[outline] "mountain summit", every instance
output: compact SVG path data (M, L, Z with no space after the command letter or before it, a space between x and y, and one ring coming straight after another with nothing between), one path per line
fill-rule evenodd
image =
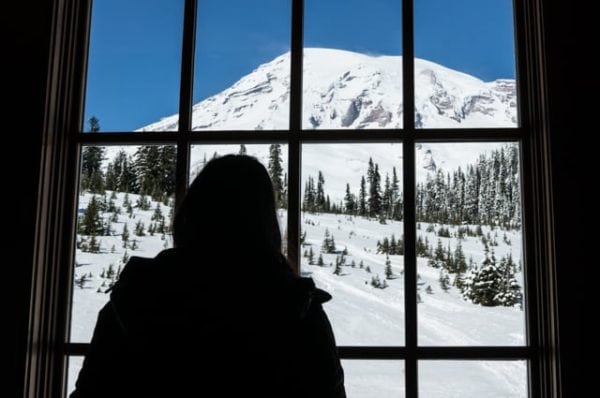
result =
M402 56L374 56L341 50L317 48L304 49L303 103L303 129L356 129L401 128L403 115L402 86ZM516 85L514 80L504 79L486 82L474 77L425 60L415 59L416 127L431 128L513 127L517 125L517 108ZM288 128L290 77L290 52L262 65L225 90L193 105L192 130L284 130ZM172 115L142 128L138 131L151 131L176 130L178 115Z

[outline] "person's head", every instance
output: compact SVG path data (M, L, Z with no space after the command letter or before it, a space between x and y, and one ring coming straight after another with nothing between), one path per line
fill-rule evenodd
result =
M268 173L264 166L253 157L242 155L226 155L209 161L191 184L175 216L173 232L175 246L214 251L223 251L222 256L250 255L257 253L275 255L281 253L281 236L277 218L273 187Z

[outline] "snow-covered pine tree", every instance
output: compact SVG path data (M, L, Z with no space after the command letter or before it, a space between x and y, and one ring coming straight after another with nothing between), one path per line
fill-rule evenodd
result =
M386 253L385 270L386 279L392 279L393 277L393 272L391 266L391 260L390 260L388 255Z
M450 278L448 273L445 269L441 269L440 272L439 281L441 289L445 292L448 292L450 288Z
M315 204L315 210L318 212L324 212L328 211L326 203L324 188L325 183L323 173L319 169L318 173L316 193Z
M241 144L240 147L238 154L241 155L245 155L247 154L247 150L245 144Z
M352 215L356 213L356 201L355 196L351 193L349 183L347 183L346 186L346 190L344 198L344 209L346 214L350 214Z
M337 256L336 259L335 268L333 272L334 275L340 276L342 273L342 258L339 256Z
M124 223L123 230L121 236L123 244L123 248L126 248L129 240L129 233L127 223Z
M86 275L84 274L83 273L80 277L75 279L77 286L81 289L83 289L88 281L88 279Z
M382 208L382 204L380 183L381 177L379 173L378 164L374 164L374 167L371 173L371 178L369 182L369 192L368 205L369 217L379 217ZM370 159L370 168L372 165L372 159Z
M137 223L136 224L134 234L139 237L145 236L145 232L144 227L145 229L144 223L140 220L139 219Z
M100 244L97 240L95 235L93 233L88 243L88 251L91 253L99 253L100 251Z
M104 190L104 176L102 170L102 163L104 159L104 155L105 151L103 147L99 146L88 145L83 148L82 152L81 175L81 190L86 190L95 193L103 194ZM90 134L100 131L100 127L99 120L93 115L88 121Z
M319 255L317 263L318 266L323 266L325 265L324 262L322 255L323 254L319 254Z
M467 271L467 265L465 257L460 240L457 243L454 253L454 270L453 272L461 274Z
M99 204L97 199L93 194L91 198L80 222L79 229L79 234L90 235L98 235L103 233L104 228L100 214Z
M156 202L156 207L153 214L151 218L152 221L159 221L164 218L163 217L163 216L161 208L160 203Z
M367 209L366 188L366 184L364 174L361 178L359 194L358 205L358 214L361 216L366 216L367 214Z

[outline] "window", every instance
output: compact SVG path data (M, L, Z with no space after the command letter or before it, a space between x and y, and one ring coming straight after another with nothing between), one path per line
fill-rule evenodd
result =
M541 261L524 248L534 244L532 190L523 189L533 129L530 104L535 100L528 46L523 43L525 8L518 1L514 13L512 1L487 3L465 0L446 10L447 2L434 0L376 0L366 9L363 2L261 0L250 7L241 1L156 1L149 4L131 0L124 8L120 2L95 2L84 24L90 31L90 42L79 49L87 55L85 106L66 142L72 153L79 152L81 171L65 194L79 199L70 219L73 242L63 244L65 258L74 258L60 280L72 298L59 304L55 314L68 332L62 353L68 364L66 393L72 389L98 310L107 299L103 292L116 278L130 254L149 256L170 245L169 219L190 181L209 158L227 153L249 153L265 163L277 183L280 220L286 240L286 253L293 267L333 294L334 300L327 306L346 371L349 396L442 396L447 392L462 396L494 395L519 397L540 395L538 319L534 316L539 306L533 265ZM493 49L485 43L495 36Z

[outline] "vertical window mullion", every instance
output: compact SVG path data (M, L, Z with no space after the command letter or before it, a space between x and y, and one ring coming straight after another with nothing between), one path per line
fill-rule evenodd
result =
M185 4L182 49L179 113L177 148L176 181L176 192L175 196L176 204L176 208L178 208L183 198L188 185L189 155L190 146L189 139L189 132L192 128L191 122L193 99L193 89L196 24L197 0L186 0Z
M403 165L404 223L405 253L404 257L405 277L405 342L406 346L405 373L406 398L416 398L418 394L418 365L416 356L417 338L417 302L416 279L417 275L416 244L415 186L415 154L414 129L415 125L414 80L414 39L413 0L402 0L402 65L403 87L403 130L408 133L406 138L403 142Z
M302 80L303 58L303 34L304 0L292 0L291 70L290 97L290 128L288 146L288 162L289 166L288 187L288 202L287 235L288 241L287 252L288 258L293 268L299 273L300 262L299 251L300 205L300 168L301 156L300 137L302 126Z

